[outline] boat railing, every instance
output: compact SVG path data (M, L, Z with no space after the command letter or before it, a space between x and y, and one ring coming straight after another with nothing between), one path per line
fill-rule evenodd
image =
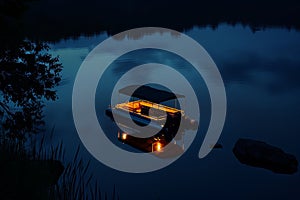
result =
M184 112L184 111L174 108L164 105L155 103L145 100L136 100L138 101L134 101L122 103L116 105L115 108L120 109L124 111L128 111L149 119L154 120L165 120L166 118L165 112L174 114L180 112L183 116ZM151 113L143 113L143 108L147 107L149 111L149 108L154 108L154 110L151 110Z

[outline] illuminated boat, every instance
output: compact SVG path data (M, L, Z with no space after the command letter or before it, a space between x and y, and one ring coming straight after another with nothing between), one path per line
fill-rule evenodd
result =
M132 85L119 90L120 94L131 96L131 100L127 102L119 103L114 106L109 107L106 111L106 115L110 117L114 121L114 116L118 116L118 126L122 128L118 133L118 139L124 143L128 144L142 151L147 152L163 151L163 147L170 143L172 141L181 139L185 130L191 129L195 130L198 126L198 123L194 120L188 118L182 109L176 108L176 104L178 104L178 98L184 98L184 96L170 92L143 85L144 86L140 86ZM142 127L147 126L148 130L157 133L150 137L138 137L142 133L129 125L132 121L136 124ZM162 104L163 102L167 102L169 101L174 101L174 107ZM134 90L135 88L139 89Z

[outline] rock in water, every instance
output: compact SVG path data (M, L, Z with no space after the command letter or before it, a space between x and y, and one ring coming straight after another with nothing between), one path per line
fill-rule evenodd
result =
M233 152L236 157L241 163L252 166L257 167L268 169L276 173L287 174L292 174L297 172L298 168L298 162L295 156L286 153L281 149L260 141L249 139L239 139L236 143L233 149Z

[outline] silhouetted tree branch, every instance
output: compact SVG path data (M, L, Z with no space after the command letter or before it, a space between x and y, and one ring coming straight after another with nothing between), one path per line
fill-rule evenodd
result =
M17 47L13 46L10 48L0 49L0 114L0 118L2 115L2 129L7 136L24 140L27 134L32 133L37 133L42 125L44 124L42 110L44 106L44 100L55 100L57 97L54 87L58 85L61 79L60 73L62 69L62 66L57 57L53 57L46 52L50 49L46 44L38 42L34 43L29 41L21 41Z

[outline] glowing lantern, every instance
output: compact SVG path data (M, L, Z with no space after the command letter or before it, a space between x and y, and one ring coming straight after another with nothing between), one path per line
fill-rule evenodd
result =
M161 151L161 143L159 142L157 142L156 149L156 151Z
M152 152L156 151L157 152L162 152L162 144L161 143L157 141L158 142L152 143Z

